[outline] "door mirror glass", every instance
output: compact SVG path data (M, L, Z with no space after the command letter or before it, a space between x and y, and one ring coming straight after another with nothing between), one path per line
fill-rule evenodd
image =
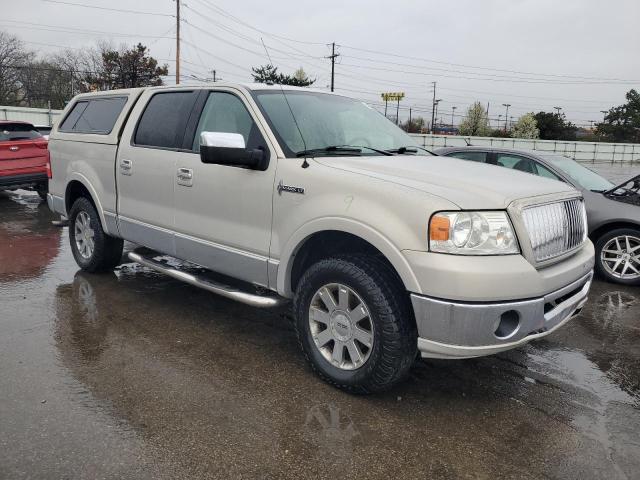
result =
M200 138L200 155L202 163L224 165L259 170L266 170L268 164L264 149L259 147L254 149L246 148L244 139L241 134L221 132L202 132Z
M216 132L202 131L200 137L200 146L213 147L235 148L246 149L244 136L238 133Z

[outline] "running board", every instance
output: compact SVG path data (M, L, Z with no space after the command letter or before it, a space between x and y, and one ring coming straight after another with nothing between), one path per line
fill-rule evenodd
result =
M255 307L269 308L278 307L287 303L288 299L274 295L262 295L251 293L196 275L183 271L136 252L129 252L128 257L130 260L184 282L230 299ZM162 254L156 254L157 257Z

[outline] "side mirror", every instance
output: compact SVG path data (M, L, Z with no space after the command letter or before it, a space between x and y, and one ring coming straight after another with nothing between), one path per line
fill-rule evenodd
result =
M217 164L259 170L266 170L268 165L267 158L264 150L260 148L256 149L247 149L242 135L237 133L215 132L205 132L201 132L200 141L200 155L202 163L213 164Z

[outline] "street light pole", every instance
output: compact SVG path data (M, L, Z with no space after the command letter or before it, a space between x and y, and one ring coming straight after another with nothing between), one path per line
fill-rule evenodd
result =
M508 110L511 105L511 104L506 103L508 104L501 104L506 107L505 120L505 125L504 130L506 133L507 129L508 114Z
M457 108L456 106L452 106L452 110L451 125L452 129L454 126L454 113Z
M434 102L434 109L432 113L433 114L432 133L434 133L435 123L437 120L437 116L438 106L439 102L443 99L436 99Z

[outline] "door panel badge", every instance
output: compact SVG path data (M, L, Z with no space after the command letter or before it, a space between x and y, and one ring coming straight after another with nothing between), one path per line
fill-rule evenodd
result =
M293 186L288 185L284 184L282 180L280 180L277 187L278 193L280 196L284 192L286 192L300 194L304 195L305 193L305 189L301 187Z

